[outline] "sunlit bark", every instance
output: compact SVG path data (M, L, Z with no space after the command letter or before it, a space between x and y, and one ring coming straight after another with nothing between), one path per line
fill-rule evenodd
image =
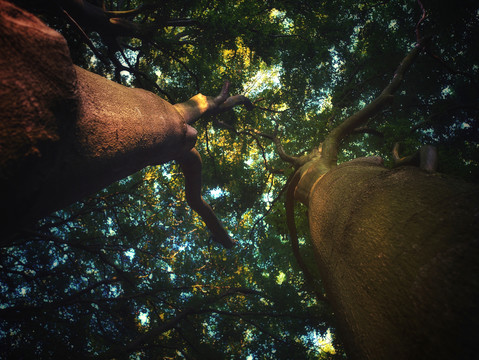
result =
M136 172L149 165L157 165L176 159L184 159L196 143L197 131L189 125L206 113L217 113L228 110L237 105L252 106L247 98L240 96L228 97L228 82L216 98L198 94L185 103L173 105L154 94L145 90L125 87L73 65L64 38L33 16L3 1L0 4L0 49L2 53L0 77L2 101L1 108L4 118L1 124L0 185L4 194L2 198L2 221L6 228L12 229L49 214L102 189L112 183ZM190 200L200 198L202 202L190 201L204 218L219 242L229 248L233 243L208 205L204 203L194 182L201 184L199 161L182 161L183 168L187 174L187 191L196 190L187 196Z

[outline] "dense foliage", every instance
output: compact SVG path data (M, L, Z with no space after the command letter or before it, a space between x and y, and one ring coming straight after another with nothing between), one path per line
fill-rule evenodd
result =
M102 357L106 358L291 359L344 358L341 346L335 337L334 322L326 302L306 285L291 250L284 218L284 189L293 168L279 158L271 138L279 138L287 154L299 155L316 148L333 127L374 98L386 86L399 62L416 43L418 36L432 36L431 41L407 75L393 104L378 115L341 150L340 161L373 154L382 156L391 164L390 152L395 142L401 142L405 153L413 152L420 144L429 143L439 147L439 170L474 181L478 177L479 47L479 6L473 1L454 2L446 1L262 1L105 1L105 8L112 11L139 10L126 15L119 12L110 16L137 25L134 32L115 35L103 26L87 28L81 21L74 22L51 2L17 1L66 35L76 64L130 86L147 88L172 102L183 101L198 92L217 95L225 78L232 82L232 93L246 94L256 106L251 113L241 108L217 118L204 118L194 126L200 131L197 146L203 158L204 194L239 245L230 251L219 249L210 239L203 222L186 207L182 175L175 164L147 168L89 198L40 221L35 227L20 230L14 245L0 249L0 347L4 358ZM312 260L305 217L298 217L302 254L309 264ZM417 25L424 5L426 18Z

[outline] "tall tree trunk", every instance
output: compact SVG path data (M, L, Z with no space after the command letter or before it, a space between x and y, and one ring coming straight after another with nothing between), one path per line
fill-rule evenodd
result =
M154 94L145 90L125 87L73 65L65 39L34 16L5 1L0 0L0 149L0 223L4 232L10 233L18 226L47 215L100 190L110 184L136 172L148 165L157 165L173 160L181 160L191 168L187 170L188 196L207 222L214 225L212 230L215 240L230 248L233 242L209 206L201 198L200 187L191 184L201 184L201 158L196 151L184 161L196 142L197 132L190 124L207 112L219 113L241 104L251 105L244 96L228 96L229 83L225 84L219 96L213 98L198 94L185 103L171 104Z
M477 337L479 333L479 187L435 173L428 173L413 167L404 167L389 171L374 161L359 159L333 168L316 182L311 189L308 206L311 235L322 280L338 321L337 325L350 359L477 359L479 348Z

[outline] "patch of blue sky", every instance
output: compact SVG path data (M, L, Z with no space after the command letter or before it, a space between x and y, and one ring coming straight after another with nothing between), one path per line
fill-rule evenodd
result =
M193 294L190 292L181 292L179 297L180 297L181 300L187 300L193 297Z
M142 308L139 312L138 317L137 317L140 322L140 323L142 326L146 326L149 324L150 320L150 312L148 309L144 308Z
M256 162L254 158L253 157L249 157L244 163L249 167L252 167L255 162Z
M448 86L446 86L446 87L442 89L441 94L441 98L445 99L447 97L454 94L453 90Z
M124 255L129 258L130 261L132 261L135 256L135 249L131 248L129 249L128 250L124 252Z
M323 334L320 333L315 330L311 331L308 335L309 338L312 343L312 347L317 349L319 354L320 353L329 353L334 354L335 352L334 348L332 344L333 341L330 329L326 329L328 330Z
M451 134L459 130L469 129L471 126L468 122L462 121L464 122L456 122L450 125L449 128L449 133L451 133ZM446 135L445 137L447 137Z
M123 51L124 57L123 55L118 57L118 59L122 65L123 66L127 68L130 68L130 64L134 64L137 60L137 59L139 52L128 48L124 48ZM123 78L125 79L127 84L131 85L133 78L133 77L129 71L123 70L120 73Z
M229 196L229 192L219 187L215 187L217 188L210 189L208 192L208 196L213 199L217 199L224 196Z
M363 26L355 26L353 30L353 33L350 38L350 44L348 47L349 52L354 53L352 52L356 51L358 43L359 43L359 34L360 32L363 28Z
M262 201L268 205L266 206L271 206L271 205L275 198L274 194L270 193L263 193L262 197Z
M246 96L253 97L261 93L262 91L280 87L281 85L280 80L281 68L279 65L275 65L268 68L262 69L257 72L251 79L251 80L245 83L243 87L243 92Z
M398 30L399 28L399 24L398 26L397 20L393 19L391 19L388 28L393 31L393 32Z
M169 274L170 280L173 281L177 278L176 274L174 273L172 268L170 267L172 266L166 265L166 270Z
M156 70L154 72L157 78L156 83L159 85L169 84L173 83L173 78L167 75L160 69L153 66L152 68L154 69L156 68Z
M16 290L16 294L21 297L25 297L26 296L30 293L31 289L32 288L25 286L21 286L23 287L18 287Z
M173 173L171 168L171 164L164 164L162 165L161 166L161 172L162 176L166 178L169 182L171 180L174 174Z
M283 29L282 30L284 34L289 35L293 33L294 23L294 21L286 16L286 12L275 9L272 9L270 13L270 18L274 21L279 21L281 24Z
M121 286L114 284L109 284L108 289L108 296L111 298L116 298L123 294L123 290Z

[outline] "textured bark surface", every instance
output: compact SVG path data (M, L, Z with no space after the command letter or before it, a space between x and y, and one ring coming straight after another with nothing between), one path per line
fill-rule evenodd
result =
M390 171L373 162L353 161L334 168L320 179L312 189L309 205L309 215L311 234L324 284L337 318L339 329L350 359L476 359L479 352L477 337L479 326L478 306L479 298L479 187L437 174L429 174L413 167L405 167Z
M0 164L1 170L0 177L4 178L16 170L18 160L23 161L30 157L41 157L46 145L59 141L61 128L71 126L73 117L62 116L67 120L60 125L57 120L60 115L66 115L75 104L76 96L75 92L76 82L75 73L66 42L60 34L44 25L38 18L17 8L8 2L0 1L0 117Z
M184 104L172 105L149 91L125 87L73 65L64 38L30 14L4 1L0 0L0 113L2 117L0 125L0 222L4 235L1 245L7 245L16 231L36 220L94 193L114 182L130 175L149 165L156 165L182 158L182 167L185 173L187 197L194 210L202 216L217 242L228 248L235 244L211 208L201 197L201 158L196 151L190 152L196 142L197 132L190 124L206 113L218 113L240 104L253 106L244 96L228 96L229 83L225 83L220 95L214 98L198 94ZM196 154L188 157L184 154Z
M0 115L0 178L2 222L7 226L44 216L103 188L114 181L125 177L149 165L157 165L176 158L193 147L196 140L196 130L186 124L183 118L172 104L147 91L125 87L77 67L72 64L67 45L63 37L30 14L4 1L0 1Z
M147 91L125 87L75 66L78 81L76 91L78 105L74 121L74 126L69 133L62 134L61 140L67 141L58 155L54 166L42 167L48 171L46 178L41 182L39 190L30 206L30 217L34 218L45 215L52 211L57 210L98 191L115 181L132 174L149 165L157 165L173 160L193 147L196 140L196 131L188 126L173 106L159 97Z

